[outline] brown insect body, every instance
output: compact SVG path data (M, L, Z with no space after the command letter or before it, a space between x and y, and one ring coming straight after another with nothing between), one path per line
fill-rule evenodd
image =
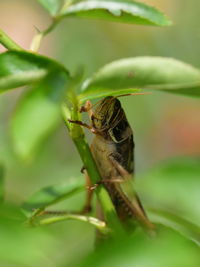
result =
M95 134L91 144L91 150L94 158L103 180L103 182L111 198L117 213L121 221L127 221L133 217L149 228L152 228L152 224L148 221L143 208L137 196L135 194L131 200L124 190L123 192L122 185L123 181L126 182L134 172L134 156L133 149L134 151L133 133L118 99L114 97L106 97L99 104L91 117L92 126L96 134Z
M118 157L118 160L123 161L122 158L117 150L115 145L112 141L108 142L107 142L102 138L100 136L96 135L93 139L93 141L91 145L91 150L96 163L99 170L102 178L105 182L103 182L105 186L108 191L114 205L119 216L121 220L124 220L131 216L132 212L128 209L127 204L127 202L121 197L123 193L120 188L119 186L119 182L114 182L115 180L120 179L121 179L121 176L117 169L115 168L109 158L112 154L113 157Z

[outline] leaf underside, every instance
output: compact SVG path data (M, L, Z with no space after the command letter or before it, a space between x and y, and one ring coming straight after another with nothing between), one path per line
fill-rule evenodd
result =
M171 58L153 57L138 57L132 58L118 60L106 65L94 74L90 79L86 80L82 87L80 95L80 100L83 101L90 99L112 95L131 93L135 92L135 89L155 90L159 90L174 93L185 94L193 96L200 96L200 70L186 63Z
M171 21L168 18L155 8L147 5L146 4L128 0L89 0L74 4L68 7L62 9L61 16L74 16L86 18L101 19L118 22L125 23L139 24L159 26L163 26L170 25Z

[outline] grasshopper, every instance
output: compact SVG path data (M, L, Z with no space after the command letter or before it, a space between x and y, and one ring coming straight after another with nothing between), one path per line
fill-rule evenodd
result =
M86 102L85 106L81 107L80 113L88 111L91 123L90 125L77 121L69 120L70 122L78 124L89 129L94 135L90 148L95 161L101 175L102 179L99 183L104 185L109 194L118 216L120 220L124 225L131 221L137 222L145 228L152 230L154 227L152 223L148 220L143 207L138 197L134 191L132 182L132 178L134 171L134 149L133 132L129 124L124 111L119 100L115 97L109 96L100 101L94 112L92 109L92 105L90 101ZM86 209L90 206L91 194L92 190L88 190L88 195ZM86 171L87 181L89 178ZM95 186L89 188L95 188Z

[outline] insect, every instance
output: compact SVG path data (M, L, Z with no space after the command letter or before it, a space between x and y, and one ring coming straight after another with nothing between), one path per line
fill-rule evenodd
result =
M133 188L132 179L134 171L134 149L133 132L129 124L124 111L119 100L115 97L109 96L100 101L98 105L94 111L92 111L92 105L88 100L85 106L81 108L81 112L88 110L91 122L91 126L79 121L70 121L70 122L79 124L90 129L94 136L90 148L102 178L102 180L98 182L103 184L108 192L121 222L125 224L131 220L137 221L144 227L148 229L153 229L153 224L148 219L140 201ZM91 194L89 194L87 204L88 205L91 198Z

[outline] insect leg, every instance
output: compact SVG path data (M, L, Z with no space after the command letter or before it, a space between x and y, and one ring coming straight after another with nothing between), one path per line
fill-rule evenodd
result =
M83 208L81 212L81 214L85 214L89 213L92 209L91 203L93 195L93 192L91 180L88 174L86 169L84 167L82 170L83 174L84 172L86 183L86 191L87 189L86 196L86 201Z
M88 112L90 118L93 114L93 112L92 107L93 107L92 103L88 100L87 100L84 106L83 105L80 109L81 114L83 112Z
M92 133L97 134L96 130L90 125L87 124L82 122L83 121L75 120L68 119L69 122L72 123L77 124L90 130Z
M71 123L77 124L86 128L87 128L91 130L92 128L93 127L85 123L82 123L84 122L77 120L73 120L69 119L67 120Z
M44 210L42 211L38 214L36 215L39 216L49 215L56 216L63 216L71 213L67 211L63 211L51 210Z
M112 163L114 166L118 171L122 177L124 182L125 183L121 183L121 187L122 189L125 193L126 195L128 192L128 195L127 195L137 213L145 222L146 223L150 225L151 224L147 218L145 211L143 207L139 198L132 187L132 184L129 184L128 180L129 181L130 181L132 176L127 170L125 170L123 166L119 163L116 160L113 156L114 155L110 155L109 158Z

